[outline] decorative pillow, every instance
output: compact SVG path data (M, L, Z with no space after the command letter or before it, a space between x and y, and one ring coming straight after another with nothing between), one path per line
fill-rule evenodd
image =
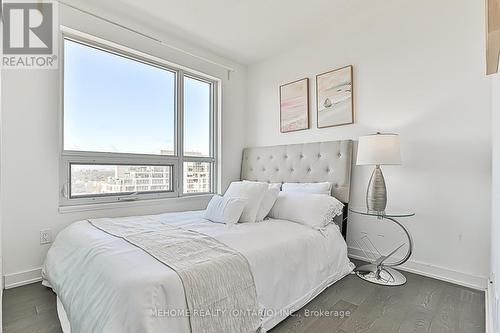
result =
M223 197L219 195L214 195L210 201L204 214L204 218L216 223L233 224L237 223L245 207L246 201L243 199L235 198Z
M268 216L275 219L288 220L294 222L303 224L318 229L322 228L332 222L334 217L342 214L343 204L332 196L319 194L300 193L292 192L280 192L276 201Z
M275 202L277 198L281 188L281 183L273 183L269 184L260 182L257 183L267 184L268 188L263 197L259 208L256 217L256 222L262 221L266 218ZM244 180L243 183L256 183L256 182L248 181Z
M332 184L328 182L322 182L318 183L284 183L282 187L282 192L298 192L305 193L320 194L331 195Z
M223 197L232 198L236 198L245 199L246 203L240 218L238 222L247 223L251 223L256 222L256 216L265 193L268 188L268 184L264 183L254 182L245 182L240 181L236 182L232 182Z

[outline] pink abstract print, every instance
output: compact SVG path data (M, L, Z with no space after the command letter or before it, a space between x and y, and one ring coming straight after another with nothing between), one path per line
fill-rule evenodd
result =
M280 87L280 106L281 132L288 132L305 129L309 128L308 109L308 78L304 79L287 84Z

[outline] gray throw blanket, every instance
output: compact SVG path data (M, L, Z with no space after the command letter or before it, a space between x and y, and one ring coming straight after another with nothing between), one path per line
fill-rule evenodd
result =
M202 333L262 332L254 279L248 262L242 254L211 237L194 231L177 228L163 224L152 227L143 224L105 219L107 220L88 220L92 225L101 230L114 236L119 237L140 248L175 271L183 283L189 314L191 329L192 333Z

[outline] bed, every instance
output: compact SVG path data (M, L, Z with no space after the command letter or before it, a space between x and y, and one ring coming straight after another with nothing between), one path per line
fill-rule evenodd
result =
M142 249L114 235L104 232L85 220L73 223L60 232L48 254L43 269L44 283L56 292L58 300L58 312L64 332L162 332L185 333L191 331L189 319L185 311L187 304L182 281L174 270L160 262ZM203 218L203 211L173 213L98 220L102 223L124 221L189 229L211 237L242 254L248 262L254 280L263 331L269 330L318 295L326 288L351 272L353 267L347 257L347 247L338 225L330 224L321 232L300 224L284 220L269 219L263 222L231 225L213 223ZM243 155L241 179L270 182L314 182L327 181L333 184L332 195L347 204L349 199L352 146L352 141L334 141L328 142L253 148L244 149Z

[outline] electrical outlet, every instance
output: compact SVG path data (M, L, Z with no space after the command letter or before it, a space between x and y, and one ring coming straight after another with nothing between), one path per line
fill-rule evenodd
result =
M52 242L52 237L51 230L49 229L45 230L41 230L40 233L40 243L41 245L46 244L48 244Z

